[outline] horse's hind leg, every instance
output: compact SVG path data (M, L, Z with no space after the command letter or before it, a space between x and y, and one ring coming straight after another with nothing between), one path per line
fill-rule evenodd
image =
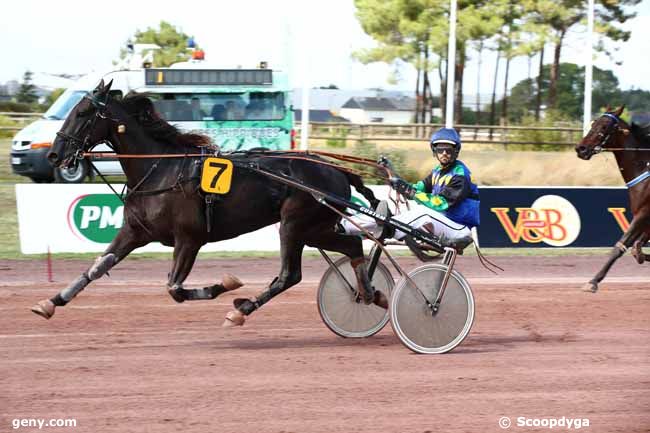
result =
M263 292L254 299L239 298L234 301L235 310L230 311L226 316L223 327L242 326L246 317L276 296L300 282L302 278L301 269L301 260L304 247L304 243L295 237L294 233L288 228L286 224L282 224L280 228L281 246L281 269L279 275L272 281L267 290Z
M124 226L119 232L102 256L98 257L94 264L83 273L67 287L52 298L48 300L42 300L32 307L31 311L47 319L51 318L54 313L57 306L62 307L68 303L92 281L97 279L104 275L113 267L136 248L143 246L149 243L149 239L143 238L139 231L133 230L128 226Z
M648 222L648 217L644 215L637 215L632 221L628 229L620 240L619 240L611 251L608 260L598 273L582 288L586 291L595 293L598 289L598 285L604 278L616 260L621 257L642 234Z
M640 239L635 242L632 248L631 253L636 260L638 264L642 264L647 261L650 261L650 254L643 253L642 248L646 243L650 237L649 233L644 233Z
M184 289L183 286L184 281L190 273L201 245L188 242L177 242L174 249L172 270L169 275L168 284L168 292L176 302L180 303L189 300L208 300L213 299L225 292L237 289L243 285L236 277L229 274L225 275L221 283L199 289Z
M375 290L370 281L367 270L362 241L359 237L339 234L335 232L328 226L326 229L314 236L310 237L306 243L308 246L341 253L350 258L353 270L354 270L360 295L365 304L369 304L373 303L384 308L388 308L388 301L384 293Z

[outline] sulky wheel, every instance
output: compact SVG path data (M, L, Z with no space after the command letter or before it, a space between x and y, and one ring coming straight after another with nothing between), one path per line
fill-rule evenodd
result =
M389 320L388 310L373 304L367 305L357 299L356 284L356 278L348 257L343 257L333 262L348 283L344 282L335 270L329 267L322 277L318 287L317 302L320 315L323 321L329 329L339 336L350 338L362 338L372 336L381 330ZM372 284L376 290L381 290L389 300L394 282L389 270L379 261L372 279ZM347 283L355 287L352 291Z
M435 300L447 268L444 264L428 264L416 268L408 274L417 287L404 277L399 280L391 296L390 311L391 324L395 333L405 346L417 353L436 354L448 352L460 344L470 331L474 317L474 300L469 284L460 273L452 270L437 313L434 314L432 308L427 304L427 300L432 304Z

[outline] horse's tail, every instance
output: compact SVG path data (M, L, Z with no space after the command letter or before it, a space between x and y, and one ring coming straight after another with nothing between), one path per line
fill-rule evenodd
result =
M377 207L379 200L375 196L372 190L365 186L361 177L360 176L349 172L345 172L348 178L350 184L361 194L368 200L373 209Z

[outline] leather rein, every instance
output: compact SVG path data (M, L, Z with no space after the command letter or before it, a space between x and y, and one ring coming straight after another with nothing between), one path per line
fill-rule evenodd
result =
M239 151L220 153L218 150L212 155L217 156L235 156L239 154L252 154L259 158L278 159L306 160L314 163L333 167L339 170L352 174L361 176L372 175L379 177L385 180L389 179L393 175L389 168L377 163L371 159L339 154L320 151L305 151L301 150L279 151L267 151L272 154L265 154L265 151ZM89 159L147 159L158 158L159 160L169 158L193 158L211 156L211 153L191 153L169 154L119 154L111 152L94 152L82 152L79 157ZM370 173L366 171L345 167L329 161L316 160L308 157L312 155L322 156L345 162L365 165L382 171L379 173ZM305 156L298 156L295 154L301 154Z

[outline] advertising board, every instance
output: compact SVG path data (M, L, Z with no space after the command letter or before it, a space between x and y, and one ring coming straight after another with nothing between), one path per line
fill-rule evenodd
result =
M520 187L481 187L480 191L481 201L481 225L478 230L479 242L482 247L597 247L612 246L628 227L631 215L628 209L628 197L626 188L552 188ZM64 184L17 184L16 191L21 251L25 254L52 252L103 252L123 224L123 205L105 184L68 185ZM278 223L236 238L206 245L200 251L279 251ZM135 251L140 252L156 252L171 251L171 248L154 243ZM386 186L372 186L377 198L386 198L388 190ZM116 190L120 191L122 185L115 185Z

